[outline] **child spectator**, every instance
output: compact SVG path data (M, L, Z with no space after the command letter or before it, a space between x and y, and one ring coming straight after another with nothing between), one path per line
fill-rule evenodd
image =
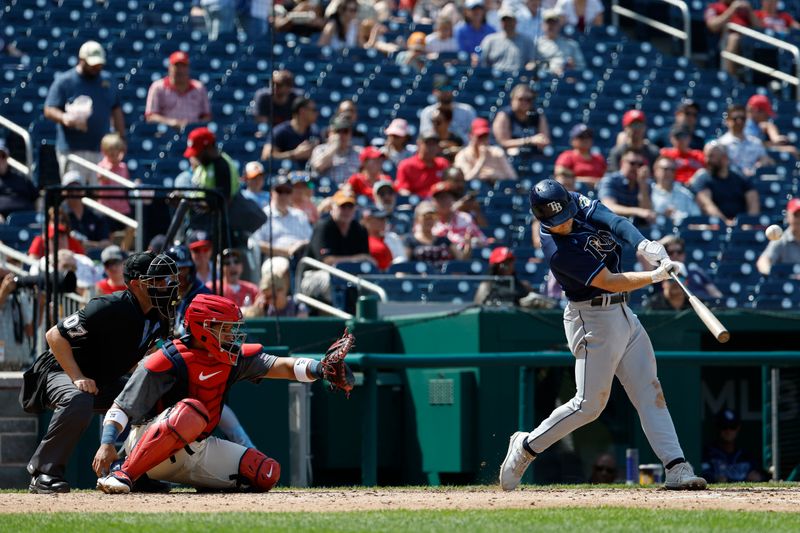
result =
M126 141L117 133L111 133L104 136L101 141L101 150L103 158L97 165L126 179L130 179L129 171L124 159L127 149ZM98 194L100 203L126 216L130 216L132 210L128 201L122 198L102 198L105 196L118 195L118 191L99 191ZM120 187L120 184L98 174L98 184L101 186ZM109 224L113 230L124 229L124 225L113 219L109 219Z
M366 196L369 198L373 198L373 188L376 183L380 181L391 181L391 177L381 172L384 155L376 147L368 146L362 150L359 155L360 165L360 171L350 176L347 182L352 188L353 192L356 196Z

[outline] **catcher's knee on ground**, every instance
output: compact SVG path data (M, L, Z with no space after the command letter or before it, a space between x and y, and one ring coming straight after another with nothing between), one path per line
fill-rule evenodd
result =
M239 468L239 475L242 488L253 490L259 492L265 492L270 490L278 481L280 477L280 466L278 462L254 448L248 448L245 452L240 461Z
M133 482L142 475L165 460L188 444L194 441L202 432L208 423L209 416L207 411L201 402L195 399L185 399L178 402L156 421L150 425L131 451L121 468Z

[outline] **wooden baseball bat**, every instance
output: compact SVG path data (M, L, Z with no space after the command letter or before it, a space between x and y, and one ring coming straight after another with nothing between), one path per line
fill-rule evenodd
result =
M682 283L674 272L669 273L672 278L681 288L687 296L692 307L700 319L706 326L719 343L726 343L730 338L730 333L727 329L717 318L706 305L702 302Z

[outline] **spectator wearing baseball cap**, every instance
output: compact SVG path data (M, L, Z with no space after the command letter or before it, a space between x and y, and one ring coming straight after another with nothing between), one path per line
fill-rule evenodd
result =
M484 246L488 243L488 239L479 228L470 214L455 209L456 194L449 182L444 181L436 184L431 188L431 196L437 211L437 221L432 230L433 234L438 237L444 236L461 250L465 256L469 256L472 249Z
M202 285L212 280L211 265L211 258L213 249L213 245L210 234L205 230L189 230L186 235L186 243L196 270L196 276Z
M346 182L349 177L357 172L360 166L359 151L352 145L353 124L349 117L342 115L338 115L331 120L328 138L326 142L314 148L309 159L309 166L318 175L328 177L338 186Z
M704 139L697 131L697 127L700 110L700 105L690 99L683 99L675 109L673 126L678 125L684 125L690 132L690 137L689 148L696 150L702 150L705 143ZM653 139L654 144L660 148L671 146L670 137L671 125L658 130Z
M394 184L388 180L382 180L373 185L373 194L372 199L377 209L381 210L387 213L387 228L393 231L404 233L409 229L410 217L407 212L402 212L396 209L398 196Z
M111 245L102 250L101 256L101 261L104 271L106 277L95 284L99 294L109 294L125 290L126 286L124 281L123 262L126 256L122 251L119 246Z
M388 161L395 165L414 154L415 146L409 144L410 135L408 122L404 119L400 118L395 118L384 131L385 138L382 150Z
M21 211L31 211L35 209L35 204L39 196L36 186L27 178L12 168L9 164L10 153L4 140L0 138L0 218L3 218L14 212Z
M647 121L645 113L637 109L630 109L623 115L622 122L623 129L617 137L617 144L610 152L608 158L608 172L616 172L620 167L620 160L625 152L631 150L644 158L645 162L652 173L652 167L655 161L660 155L659 149L647 139Z
M501 179L517 179L517 175L514 169L510 165L502 148L489 145L491 128L487 119L477 117L472 123L469 143L456 154L453 166L459 168L464 174L465 180L478 179L492 183Z
M425 198L429 197L432 186L441 181L444 170L449 166L449 162L444 158L439 156L439 137L435 132L430 130L419 133L417 140L417 153L399 163L397 171L395 186L402 195L415 195Z
M391 177L382 172L382 164L384 160L384 155L378 148L371 146L367 146L361 152L359 156L360 166L359 172L351 175L347 182L356 196L365 196L371 199L373 196L373 186L380 181L387 181L391 182Z
M773 266L777 264L800 264L800 198L791 198L786 205L786 226L780 239L769 242L757 261L756 265L760 273L766 276L770 274Z
M258 161L251 161L246 164L244 172L245 187L241 192L244 197L258 204L261 209L265 208L269 205L270 193L264 190L265 178L265 171L263 165Z
M769 97L765 95L757 94L750 97L746 105L747 119L745 126L745 134L760 139L766 147L772 150L789 153L796 159L800 158L800 153L785 135L782 135L778 127L772 120L776 115L772 107Z
M275 256L292 257L307 244L311 236L312 229L307 216L303 211L291 205L294 187L302 187L302 185L294 185L287 175L278 175L273 178L271 184L270 205L263 209L268 218L261 227L251 235L250 242L252 246L258 246L263 255Z
M232 199L238 192L240 187L238 168L228 154L219 150L216 145L216 138L213 132L206 127L199 127L190 132L187 141L187 146L183 154L185 158L196 160L198 164L192 177L192 184L196 187L208 189L215 189L221 193L223 197Z
M153 82L149 89L146 103L145 116L147 121L165 124L175 128L185 128L188 124L203 123L211 121L211 109L207 90L201 81L190 78L190 60L188 54L182 51L175 51L169 57L169 63L167 76Z
M700 150L694 150L689 147L691 137L691 133L688 127L684 124L676 124L671 128L670 135L671 147L665 147L660 150L660 155L671 160L675 167L675 180L682 184L688 183L696 172L704 167L705 163L704 153Z
M566 70L580 70L586 67L586 61L578 43L574 40L561 35L561 30L563 26L561 12L557 9L547 9L542 12L543 34L536 43L537 49L537 59L546 62L550 73L560 77Z
M395 64L409 66L420 72L427 64L426 43L426 36L424 32L417 31L412 33L407 39L406 50L399 52L395 58Z
M457 25L455 29L455 37L458 43L459 50L471 54L477 54L481 43L485 37L497 31L495 28L487 23L487 14L486 7L483 0L466 0L464 4L464 22Z
M450 130L460 138L466 140L468 137L471 124L477 115L475 110L471 105L455 101L456 85L450 77L444 74L435 74L433 80L433 92L436 102L423 108L420 114L419 131L434 130L433 115L435 109L449 111L452 115Z
M594 131L584 123L578 123L570 129L570 143L572 148L561 153L556 160L555 166L568 169L574 175L576 180L585 183L595 186L605 173L607 166L604 158L598 153L592 152Z
M368 234L369 251L379 269L385 271L393 263L403 262L407 260L405 248L399 236L393 232L387 230L388 213L377 208L371 207L362 210L361 221Z
M232 300L241 308L253 305L259 292L259 288L256 284L242 279L243 269L243 259L241 253L236 249L225 249L222 254L223 296ZM210 281L205 284L208 289L213 290L213 283Z
M520 279L517 275L515 265L516 257L511 249L503 245L492 250L488 261L489 265L488 274L503 278L481 282L474 297L474 303L485 305L519 305L520 300L533 291L532 286L527 281ZM508 278L513 278L512 284Z
M702 460L702 476L711 483L758 482L765 479L754 454L736 442L741 429L741 421L739 415L735 411L726 408L716 414L716 430L714 442L704 448Z
M508 73L525 70L533 70L535 66L534 62L536 54L534 43L528 36L517 32L517 16L514 9L507 5L503 5L498 12L502 31L492 33L483 39L480 46L480 65L493 68L495 70Z
M109 124L113 125L114 131L124 138L126 133L125 121L116 87L117 85L103 69L106 62L106 55L102 46L96 41L87 41L80 47L78 64L74 68L56 75L49 89L44 105L44 116L57 124L56 133L56 153L61 174L72 168L78 170L84 177L84 181L89 185L97 185L97 175L92 171L69 162L67 158L71 154L84 158L93 163L98 163L102 158L100 147L102 137L109 132Z

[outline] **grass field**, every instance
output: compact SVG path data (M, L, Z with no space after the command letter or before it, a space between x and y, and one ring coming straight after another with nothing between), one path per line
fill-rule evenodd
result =
M736 485L713 485L709 490L696 492L666 491L657 487L591 486L526 486L507 494L492 486L444 487L357 487L300 489L282 488L266 494L199 494L182 489L163 496L155 494L106 495L93 491L76 491L62 495L33 495L17 491L0 491L0 532L151 532L291 531L296 532L336 531L359 532L514 532L525 531L569 533L644 532L800 532L800 485L795 483Z
M0 523L0 530L22 532L29 531L62 533L67 531L94 532L132 532L237 531L348 532L411 531L419 533L431 531L486 532L532 531L551 532L580 531L613 532L703 532L714 531L737 532L771 532L800 531L800 514L760 512L648 510L604 507L595 509L575 508L521 510L516 509L452 511L389 511L323 513L194 513L146 514L124 513L102 514L98 513L22 514L5 515Z

